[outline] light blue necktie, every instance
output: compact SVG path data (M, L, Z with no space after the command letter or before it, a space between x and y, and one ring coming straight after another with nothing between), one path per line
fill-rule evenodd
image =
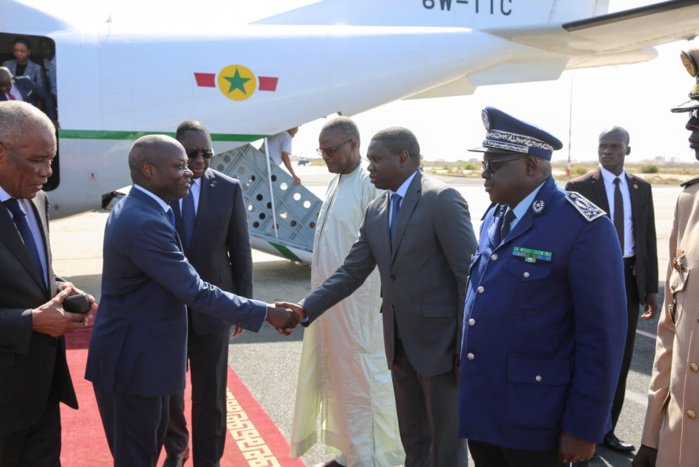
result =
M181 218L182 222L182 231L181 233L185 251L188 251L190 247L193 234L195 219L195 212L194 205L193 190L190 188L188 196L182 200L182 206Z
M43 278L42 282L45 286L45 276L39 253L36 246L35 240L28 223L26 214L17 199L11 198L4 202L5 206L9 209L13 216L13 219L22 238L26 248L39 276Z
M391 249L393 249L393 242L397 221L398 216L400 209L400 205L402 198L399 194L395 193L391 197L392 209L391 220L389 228L390 230L390 237Z

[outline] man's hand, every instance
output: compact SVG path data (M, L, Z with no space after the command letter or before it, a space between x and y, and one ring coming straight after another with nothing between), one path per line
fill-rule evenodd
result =
M652 319L655 315L658 308L657 299L657 293L647 293L645 299L645 310L641 317L641 318L645 320Z
M89 324L89 319L98 309L98 305L92 295L88 293L87 295L89 300L91 304L91 308L89 312L83 315L83 325L86 326ZM69 294L69 296L85 293L84 291L74 286L73 282L64 282L62 285L63 290L69 288L73 290Z
M294 175L293 174L294 181L294 185L299 185L301 184L301 180L298 176Z
M237 325L234 327L234 331L231 336L233 338L234 338L241 334L245 331L245 329Z
M460 359L460 355L458 354L457 353L454 357L454 372L456 379L458 385L459 375Z
M299 316L300 322L307 318L307 314L301 305L289 302L278 302L274 302L276 306L288 308L295 312Z
M69 313L63 310L62 303L71 293L74 289L70 287L66 287L50 301L32 311L32 330L41 333L49 335L53 337L58 337L74 331L79 327L87 324L87 317L80 314Z
M563 430L560 435L558 455L559 460L564 463L569 462L577 462L587 460L592 458L594 454L596 445L594 442L590 442L577 437Z
M632 467L656 467L657 449L651 448L642 444L632 462Z
M276 328L280 334L287 336L293 331L300 321L298 314L297 314L289 308L276 306L268 304L267 307L267 314L266 321Z

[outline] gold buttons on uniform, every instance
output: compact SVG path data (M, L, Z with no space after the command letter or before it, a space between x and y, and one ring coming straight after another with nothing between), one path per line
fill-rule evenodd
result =
M523 275L524 278L529 278L530 274L528 272L524 272Z
M542 381L542 377L539 375L538 374L535 378L536 381L538 382Z
M468 353L467 355L467 359L469 360L473 360L475 357L473 353Z
M694 420L696 418L696 414L693 410L689 409L691 410L687 410L686 415L692 420Z
M691 363L689 366L692 372L697 373L699 370L699 365L698 365L695 363Z
M496 260L498 259L498 255L496 254L492 254L491 256L491 260L495 261Z
M468 322L469 326L474 326L475 324L475 319L471 318Z
M485 289L484 288L483 286L479 286L477 290L478 293L483 293Z

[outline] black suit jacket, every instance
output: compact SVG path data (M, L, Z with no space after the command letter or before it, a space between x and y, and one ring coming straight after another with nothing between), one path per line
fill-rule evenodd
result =
M626 172L627 181L631 200L636 262L636 280L640 304L645 304L645 297L647 293L657 293L658 287L657 243L651 185L641 178ZM609 217L610 209L601 172L599 168L594 171L570 181L566 184L565 189L579 193L604 210Z
M22 99L29 104L36 106L37 99L44 101L45 107L45 112L50 119L57 120L56 104L52 96L44 88L37 84L28 76L15 76L13 79L14 84L20 92ZM0 92L0 101L6 101L8 100L3 92Z
M191 244L186 254L188 260L204 280L222 289L243 297L252 298L253 290L253 271L247 214L240 183L236 180L212 169L207 169L200 180L201 186L200 196ZM206 334L214 332L221 326L231 327L230 323L194 310L192 316L193 326L198 334ZM175 216L177 230L181 230L180 200L176 200L171 203Z
M42 232L48 272L49 290L37 273L12 218L6 208L0 204L0 437L36 423L43 414L54 379L58 385L60 400L70 406L77 409L77 401L65 358L65 342L63 337L57 338L32 331L32 321L31 310L45 303L57 294L62 280L55 277L51 265L51 252L48 237L48 202L44 192L39 192L31 203Z

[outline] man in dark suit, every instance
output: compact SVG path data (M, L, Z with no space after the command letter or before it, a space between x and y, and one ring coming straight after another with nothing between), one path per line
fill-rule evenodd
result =
M492 203L481 226L478 250L472 263L466 301L459 385L460 434L469 440L469 448L477 467L510 466L560 467L562 463L586 461L593 456L596 444L611 427L609 414L622 357L625 322L621 253L613 226L601 210L578 194L561 191L552 176L551 156L563 144L551 134L489 106L481 113L487 132L483 146L473 151L483 152L483 181Z
M176 138L183 146L188 157L188 167L193 173L188 197L170 202L176 218L176 227L183 244L185 256L205 281L243 297L252 298L253 286L252 258L246 210L240 182L208 167L213 153L211 139L205 125L195 121L184 121L177 129ZM194 464L198 466L218 466L224 451L226 432L226 396L229 342L231 323L188 308L188 354L192 388L192 430ZM170 398L170 421L164 447L168 454L164 466L178 466L185 462L189 454L188 443L189 439L184 412L184 393Z
M86 379L92 381L109 446L116 466L154 466L163 444L169 419L169 397L184 391L185 381L188 319L185 305L256 332L264 320L288 333L299 321L293 312L237 296L203 281L184 256L169 202L188 196L192 172L188 169L184 147L174 139L163 135L149 135L136 140L129 154L129 165L134 185L129 194L118 203L110 214L105 231L103 259L102 308L96 318L88 353Z
M645 304L645 311L641 319L653 318L657 309L658 276L657 249L653 199L650 183L624 171L624 163L631 150L628 131L620 127L612 127L603 131L599 137L598 155L601 168L568 182L564 189L579 193L598 206L613 220L623 249L625 284L628 318L624 355L611 412L612 428L604 437L604 444L619 452L632 452L635 448L632 444L621 441L614 432L624 401L627 375L631 365L640 305Z
M378 265L381 279L384 340L388 365L392 373L401 439L406 453L405 466L467 465L466 442L458 438L457 389L455 373L458 362L467 267L476 245L467 204L458 192L441 182L426 178L420 171L420 148L414 134L405 128L393 127L379 132L373 137L367 151L369 179L377 188L388 190L368 205L357 242L353 245L342 266L299 305L284 303L309 319L304 325L310 324L326 310L354 292Z
M14 77L11 72L7 67L0 67L0 102L13 100L24 101L43 110L55 125L57 121L57 115L55 99L41 86L36 83L28 76L20 76Z
M62 302L66 297L79 291L53 274L48 225L48 203L46 195L41 189L51 175L51 163L56 151L55 128L42 112L28 104L18 101L0 103L0 221L0 464L4 467L31 465L55 466L60 464L61 435L59 401L77 410L77 402L66 361L64 335L87 323L87 317L62 311Z

